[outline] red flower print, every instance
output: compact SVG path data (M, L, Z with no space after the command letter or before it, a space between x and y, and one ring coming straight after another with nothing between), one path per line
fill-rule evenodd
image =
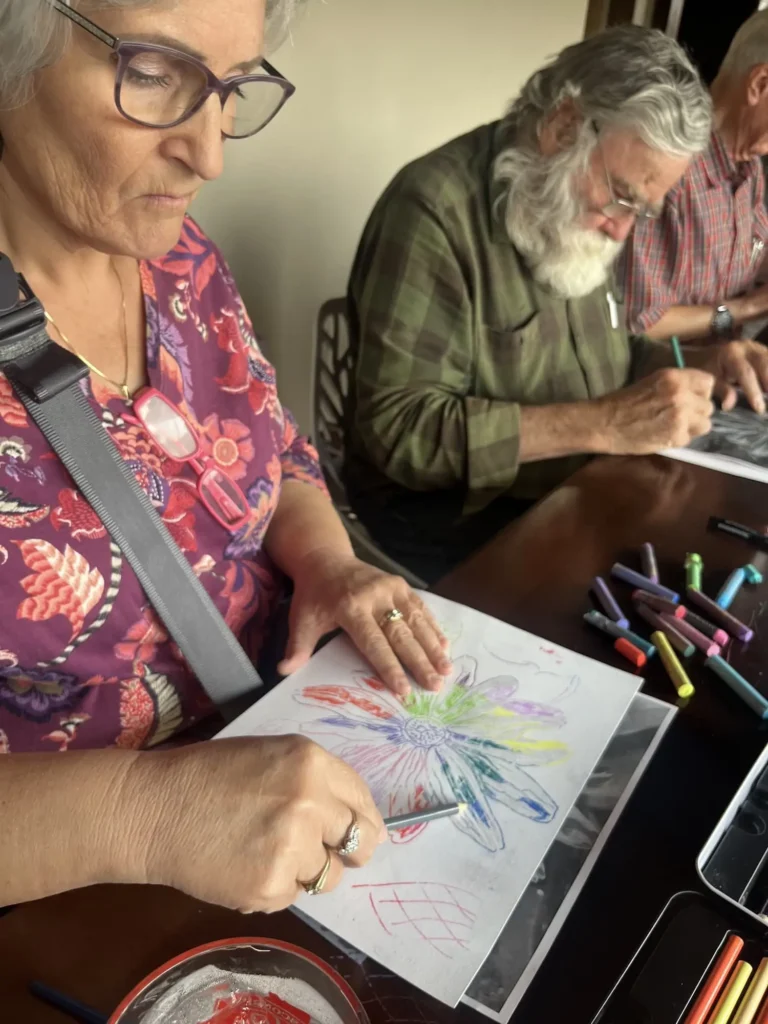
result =
M27 414L23 405L16 397L6 376L0 373L0 418L11 427L22 428L28 426Z
M32 539L23 541L15 541L27 566L33 573L21 580L21 585L29 596L17 609L17 618L40 622L62 615L66 617L72 626L72 639L82 630L85 619L101 598L104 588L104 580L98 569L92 569L84 557L68 545L62 552L44 539Z
M149 265L145 261L140 261L139 267L142 292L144 296L156 302L157 300L157 292L153 273Z
M76 539L95 539L105 537L107 532L96 513L77 490L71 489L60 490L58 497L60 504L51 512L51 522L58 531L64 525L71 527L72 537Z
M152 660L156 653L158 645L167 641L168 635L161 623L151 608L147 607L144 611L141 619L130 627L123 642L116 644L114 650L115 656L121 660L145 663Z
M237 419L228 419L220 421L217 414L212 414L204 422L203 433L210 443L210 454L219 466L235 480L239 480L246 474L247 465L254 457L254 448L248 427Z
M139 461L156 473L162 476L164 467L167 473L169 460L164 457L160 450L151 440L140 426L132 424L110 431L110 436L122 455L123 459L130 462ZM172 467L177 464L171 463Z
M198 546L195 530L195 517L189 510L197 504L197 495L194 486L189 483L177 479L171 484L169 501L162 517L177 545L184 551L196 551Z
M153 728L155 716L155 706L151 696L140 678L132 678L121 682L120 703L120 713L121 731L115 743L118 748L127 749L140 749L145 743Z

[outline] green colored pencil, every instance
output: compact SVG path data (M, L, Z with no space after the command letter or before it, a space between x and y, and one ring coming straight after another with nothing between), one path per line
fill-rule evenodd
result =
M685 368L685 362L679 340L677 336L673 336L671 339L671 345L674 358L675 364L679 369Z

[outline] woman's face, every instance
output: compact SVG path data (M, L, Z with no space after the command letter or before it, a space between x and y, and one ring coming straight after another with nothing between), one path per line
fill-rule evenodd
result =
M223 168L222 112L220 99L213 95L191 119L171 129L151 129L129 122L117 110L114 99L115 67L110 48L78 26L72 26L72 41L60 62L38 74L34 98L17 110L0 112L0 131L5 145L0 170L0 188L8 192L3 180L12 179L14 192L54 226L69 247L91 247L100 251L139 258L157 258L172 249L178 239L184 214L204 181L215 179ZM173 3L161 2L134 9L96 10L92 20L119 39L164 43L196 55L221 79L243 73L262 52L264 0L179 0Z

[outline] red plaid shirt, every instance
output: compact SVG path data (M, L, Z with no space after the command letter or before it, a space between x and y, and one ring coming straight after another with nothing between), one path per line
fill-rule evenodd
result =
M763 247L768 240L768 215L765 208L765 188L763 168L759 158L737 164L728 152L719 134L713 131L709 148L694 159L685 175L667 195L662 216L656 221L638 221L623 256L625 297L629 328L634 333L641 334L654 325L672 305L717 305L745 292L753 282L760 267Z

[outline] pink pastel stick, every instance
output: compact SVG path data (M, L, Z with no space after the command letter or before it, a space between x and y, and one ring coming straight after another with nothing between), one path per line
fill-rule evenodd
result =
M679 631L682 635L686 637L700 650L708 657L719 655L721 648L711 638L707 637L696 629L683 619L674 618L666 614L662 614L661 618L671 626Z

